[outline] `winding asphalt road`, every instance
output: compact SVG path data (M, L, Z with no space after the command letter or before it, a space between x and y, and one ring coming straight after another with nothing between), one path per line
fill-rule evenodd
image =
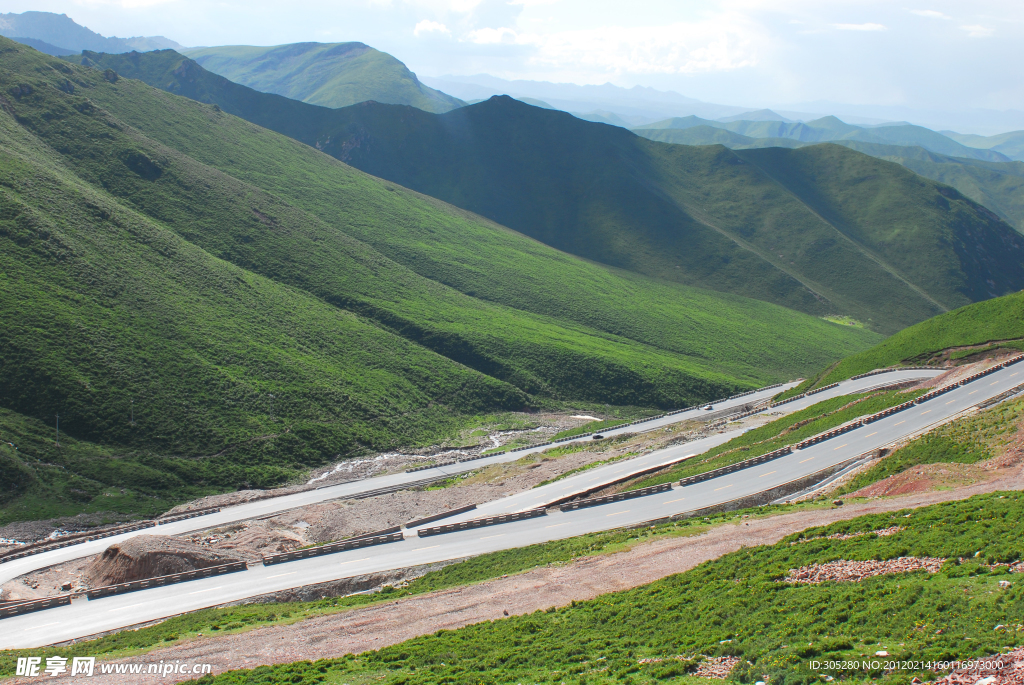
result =
M5 619L0 624L0 649L25 648L49 644L262 594L340 578L470 556L640 523L727 502L771 489L841 463L933 425L1000 394L1024 382L1024 363L1003 369L919 405L767 463L704 482L645 497L566 512L556 512L543 517L424 538L409 536L403 541L269 566L254 566L247 571L89 601L79 600L67 606ZM859 389L851 384L835 389L836 394L847 394ZM884 382L877 376L852 383L867 383L867 387ZM824 392L807 399L816 402L828 396ZM693 443L669 449L693 450ZM495 504L495 511L511 508L506 504Z
M550 449L550 444L480 459L413 472L405 472L334 485L284 496L224 508L220 512L101 539L47 552L0 564L0 583L4 583L25 573L86 556L100 553L111 545L137 535L179 535L273 514L302 506L363 495L368 492L393 488L427 479L469 472L489 465L514 461L530 454ZM701 453L736 436L737 432L728 432L680 447L651 453L628 461L587 472L585 476L559 481L556 491L566 494L573 492L567 486L571 484L582 487L597 477L617 476L611 480L679 459L680 454ZM785 405L786 412L795 411L830 397L857 392L884 384L891 384L914 378L930 378L941 372L930 370L909 370L891 372L853 381L844 381L840 386ZM707 412L698 407L683 412L634 425L601 432L606 437L656 430L679 422L703 417ZM766 400L797 383L790 383L781 387L714 404L715 412L738 408ZM516 510L503 504L504 499L481 506L474 512L453 521ZM567 442L589 442L592 438L587 437ZM530 494L531 498L542 490L538 489Z

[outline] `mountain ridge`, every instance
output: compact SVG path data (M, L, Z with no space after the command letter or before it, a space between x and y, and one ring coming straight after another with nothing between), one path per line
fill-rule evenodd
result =
M247 46L226 46L190 49L181 51L207 70L254 89L329 108L338 108L369 100L392 104L410 105L432 112L444 112L464 105L462 101L425 85L401 62L392 56L358 42L332 44L300 43L267 47Z
M145 51L157 49L178 49L184 47L174 41L161 36L121 38L115 37L105 37L78 24L65 14L34 11L28 11L20 14L14 13L0 14L0 35L17 40L17 37L39 40L50 46L70 51L76 53L86 49L101 52L122 53L134 50Z

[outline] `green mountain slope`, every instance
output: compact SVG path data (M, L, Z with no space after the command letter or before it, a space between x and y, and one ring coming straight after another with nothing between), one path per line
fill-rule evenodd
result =
M501 97L440 115L372 102L334 111L289 105L287 119L280 116L272 99L221 79L171 51L136 56L85 55L90 64L140 78L159 87L217 104L227 111L293 136L365 171L486 216L558 248L606 264L665 279L758 298L811 313L848 315L886 334L951 308L1024 287L1024 244L1011 228L954 192L891 164L838 148L799 152L801 158L825 157L855 175L834 182L846 200L836 203L827 216L818 209L816 181L779 183L786 172L746 163L740 153L653 143L619 128L585 122L564 113L544 110ZM913 274L901 272L907 235L914 235L929 258ZM368 234L363 237L381 249L386 237ZM794 157L772 162L811 168ZM869 197L870 209L853 205ZM135 126L152 127L141 116Z
M923 127L907 124L866 127L851 125L831 116L808 122L756 121L743 120L729 121L716 121L691 116L682 118L674 118L652 123L633 130L638 134L658 141L695 144L666 135L666 131L683 130L703 126L725 130L754 139L785 139L807 143L854 141L865 143L905 146L919 146L936 153L986 161L1005 162L1011 159L997 151L968 146L939 133Z
M952 348L1012 341L1019 347L1024 343L1024 291L961 308L922 322L897 333L875 347L847 358L832 368L817 381L817 385L829 384L877 368L882 368L903 362L925 361L935 353Z
M300 143L227 114L218 108L162 92L137 81L55 60L0 39L1 135L0 302L7 324L0 333L0 436L26 450L3 470L29 479L31 492L8 503L1 517L28 517L39 510L150 509L198 492L279 483L327 460L405 444L426 444L482 412L563 401L674 407L805 372L875 343L877 336L751 300L657 281L582 261L478 217L362 173ZM45 426L57 412L70 438L67 449L43 450Z
M955 188L965 196L991 210L1020 232L1024 233L1024 162L993 162L939 154L918 146L901 146L845 140L839 140L838 144L878 158L897 163L923 176ZM706 145L721 144L735 150L775 147L803 147L816 144L785 138L754 138L718 128L702 125L686 128L645 129L636 131L651 140L683 145Z
M410 105L430 112L445 112L463 105L462 101L422 84L404 64L390 55L376 50L360 42L330 44L300 43L269 47L245 46L223 46L181 51L210 71L257 90L331 108L338 108L370 100L385 103Z
M941 131L942 134L966 146L980 149L991 150L1005 155L1013 160L1024 161L1024 131L1013 131L991 136L983 136L972 134L961 134L950 131Z

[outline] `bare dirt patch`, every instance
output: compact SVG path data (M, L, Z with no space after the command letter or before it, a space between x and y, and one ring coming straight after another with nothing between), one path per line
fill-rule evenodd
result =
M945 488L957 488L999 477L993 471L976 464L937 463L914 466L904 471L867 486L845 496L847 498L896 496Z
M110 546L91 563L85 573L85 580L90 587L99 587L201 569L237 561L237 557L226 555L177 538L162 536L138 535Z
M790 575L782 581L797 584L816 584L828 581L838 581L857 582L874 576L913 572L924 570L930 573L938 572L946 560L939 558L901 557L893 560L879 561L874 560L862 561L840 560L788 570Z
M453 629L486 620L500 620L505 615L524 614L646 584L745 547L775 543L793 532L867 514L924 506L992 491L1024 489L1024 470L1017 469L1001 478L954 491L919 493L898 498L857 502L829 510L809 510L720 526L701 536L659 539L617 554L583 558L566 565L541 568L510 577L314 618L288 626L270 626L232 635L196 638L150 652L146 659L213 663L215 672L310 659L329 658L388 646L442 629ZM135 683L127 676L120 676L116 683ZM98 683L116 681L97 679Z

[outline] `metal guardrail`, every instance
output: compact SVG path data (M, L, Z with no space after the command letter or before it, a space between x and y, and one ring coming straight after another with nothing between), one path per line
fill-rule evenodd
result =
M5 618L9 617L60 606L69 605L71 602L71 595L69 595L34 600L7 605L0 608L0 618Z
M221 512L219 507L214 508L185 512L175 515L167 516L159 518L155 521L156 525L161 525L194 518L214 513Z
M102 587L89 590L85 593L90 600L120 594L157 587L235 572L247 570L247 564L243 560L226 564L185 572Z
M716 477L748 468L771 461L791 453L793 447L787 446L777 450L746 460L700 474L684 478L679 481L680 486L686 486L710 480Z
M477 509L476 504L466 506L411 521L403 525L407 529L411 529L417 526L422 525L463 513Z
M541 508L520 512L477 519L434 527L417 530L418 537L424 537L455 532L465 530L502 524L521 520L534 518L546 515L546 509Z
M560 510L564 512L577 510L583 508L598 506L608 503L638 498L663 492L668 491L672 489L671 483L666 483L636 490L571 502L560 506Z
M400 531L389 534L337 542L310 548L277 554L263 557L263 564L266 566L335 553L404 540L404 536Z
M141 523L123 526L93 535L87 535L62 541L58 540L51 543L42 543L37 547L8 552L0 558L0 564L19 559L80 544L118 535L124 533L150 528L156 525L153 521L146 521Z

